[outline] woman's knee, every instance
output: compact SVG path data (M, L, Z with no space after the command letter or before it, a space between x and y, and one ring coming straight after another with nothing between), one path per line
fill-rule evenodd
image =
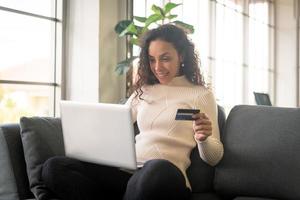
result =
M51 185L56 184L62 180L57 180L63 177L66 177L66 174L69 170L69 166L72 165L78 165L79 163L79 161L67 157L61 156L57 156L50 158L43 164L42 171L42 178L45 183L50 186Z
M184 184L185 186L185 179L182 173L179 168L169 161L161 159L154 159L156 160L151 160L146 163L142 170L145 176L148 177L149 181L152 182L157 185L170 183L171 181L175 182L179 184Z
M43 170L42 170L44 174L60 172L62 170L64 170L64 165L65 167L66 162L69 162L67 157L59 156L54 156L56 157L52 157L45 161L45 163L43 165Z
M186 187L185 179L182 173L175 165L170 162L166 160L162 160L152 160L147 162L142 169L136 172L131 178L128 183L126 193L131 194L129 199L187 199L183 197L187 195L188 190Z

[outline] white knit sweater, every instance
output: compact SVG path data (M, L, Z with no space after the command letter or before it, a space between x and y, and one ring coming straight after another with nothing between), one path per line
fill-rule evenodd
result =
M220 140L217 116L217 107L213 93L205 87L194 85L187 80L184 75L175 78L167 85L157 84L143 87L143 91L142 100L135 98L135 93L132 94L126 104L131 106L133 120L137 121L140 132L136 137L136 152L138 162L145 162L151 159L165 159L176 165L182 172L186 179L187 187L191 187L186 174L186 170L190 164L190 154L192 149L197 145L200 153L200 157L206 162L211 165L217 164L223 155L223 146ZM209 117L212 123L212 135L202 142L198 141L194 138L193 121L175 121L176 110L180 108L198 108Z

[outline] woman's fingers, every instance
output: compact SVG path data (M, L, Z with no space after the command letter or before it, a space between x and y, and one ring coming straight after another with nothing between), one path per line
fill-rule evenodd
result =
M208 136L207 135L199 134L195 134L195 138L199 141L203 141L207 139Z
M208 118L205 113L196 113L198 114L194 114L193 117L195 120L200 119L208 119Z
M212 127L209 125L202 125L198 126L195 126L194 129L195 132L202 131L212 131Z
M199 120L195 120L194 123L196 125L211 125L211 121L208 119L197 119Z
M202 131L196 131L195 134L208 136L212 135L212 131L200 130Z
M212 135L212 125L210 120L205 113L198 113L193 116L195 120L193 123L193 127L195 135L195 138L200 141L204 141L205 140L211 135Z

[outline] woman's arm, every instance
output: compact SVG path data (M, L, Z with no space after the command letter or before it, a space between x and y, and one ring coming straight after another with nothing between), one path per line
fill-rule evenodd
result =
M137 98L139 97L135 98L135 91L129 98L126 102L125 105L128 105L131 109L131 113L133 122L136 122L137 118L137 106L138 102Z
M213 166L219 162L223 156L223 145L220 140L220 136L218 123L217 116L217 105L213 94L211 91L207 91L207 93L200 97L197 101L197 107L201 108L201 113L194 115L195 119L193 125L194 133L195 133L194 137L197 143L198 148L201 158L207 163Z

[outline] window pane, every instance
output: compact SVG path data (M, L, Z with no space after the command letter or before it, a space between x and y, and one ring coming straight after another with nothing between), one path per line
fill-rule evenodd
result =
M270 30L267 24L268 22L268 6L267 2L262 2L257 3L251 3L249 6L249 12L254 18L249 18L249 89L248 93L249 103L255 103L253 96L253 92L260 92L269 93L270 89L269 80L269 70L271 67L269 61L269 56L270 52L269 47L270 47L269 42L269 34L270 36L269 30Z
M249 4L249 16L262 23L267 24L269 23L269 4L267 0L251 0Z
M235 11L242 12L243 10L243 6L242 6L244 2L243 0L216 0L216 3L232 10L237 10Z
M53 0L9 0L0 0L0 6L7 7L12 9L19 10L36 14L50 17L54 17L55 15L55 1Z
M243 16L239 13L235 12L231 9L225 8L221 5L217 4L216 25L216 55L217 59L221 59L235 62L240 64L242 63L243 55Z
M189 3L187 1L181 0L173 0L170 2L178 4L182 4L182 5L178 6L173 9L172 9L171 13L174 14L178 15L178 19L177 17L178 20L183 20L182 18L183 16L183 4L185 4ZM192 2L190 1L189 1L190 4Z
M55 86L55 97L54 101L55 101L54 105L52 104L50 104L48 105L49 109L49 114L50 112L49 116L56 117L60 117L60 102L62 99L61 94L62 90L61 92L61 87L57 86L56 88ZM55 106L55 108L53 109L52 105L53 106ZM53 110L56 110L54 112L53 114Z
M0 79L9 80L29 81L48 82L53 82L54 72L54 41L55 31L54 27L55 23L51 21L4 11L0 11L0 53L1 57L0 62Z
M146 3L145 1L137 0L133 0L133 15L136 16L145 17L146 15L146 7L145 3Z
M243 101L243 34L243 18L242 14L220 4L216 4L216 53L215 73L214 75L216 78L215 84L217 97L221 100L221 105L227 106L229 108L237 104L241 104Z
M53 116L54 96L54 87L48 86L40 86L24 85L4 84L0 84L0 124L5 123L18 122L21 116Z
M210 57L209 53L210 47L209 48L210 43L211 31L210 33L209 12L209 4L210 4L209 0L203 0L201 1L197 1L197 4L195 4L189 3L189 7L194 11L192 12L197 14L193 16L193 17L189 23L193 25L196 31L192 34L190 36L195 45L195 47L199 54L199 56L201 63L201 70L204 75L207 79L206 81L211 82L211 81L208 77L210 73L209 57ZM186 16L190 11L187 9L183 10ZM194 7L193 9L191 8Z

